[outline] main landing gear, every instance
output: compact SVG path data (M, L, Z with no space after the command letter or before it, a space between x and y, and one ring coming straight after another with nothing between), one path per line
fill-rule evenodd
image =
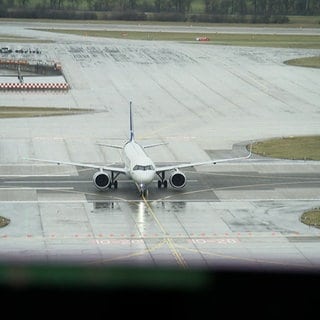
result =
M114 182L110 182L109 188L115 187L113 188L116 189L118 188L118 181L116 180L112 181Z
M165 178L165 173L164 171L162 172L157 173L158 177L159 175L160 180L158 180L158 188L164 187L162 188L167 188L168 184L168 182Z
M116 179L119 175L121 173L114 173L112 170L111 175L111 180L109 186L110 190L113 186L115 190L116 189L118 188L118 181Z

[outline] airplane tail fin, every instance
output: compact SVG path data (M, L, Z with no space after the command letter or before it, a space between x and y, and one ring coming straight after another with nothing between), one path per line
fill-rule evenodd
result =
M133 141L134 139L134 134L133 125L132 110L132 103L130 100L130 141Z

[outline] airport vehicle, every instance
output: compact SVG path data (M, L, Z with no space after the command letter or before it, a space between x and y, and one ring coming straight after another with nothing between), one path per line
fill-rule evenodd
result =
M245 157L204 161L200 162L174 164L163 166L157 166L146 153L145 149L165 144L167 143L159 143L144 145L139 144L135 139L133 126L132 103L130 100L130 117L129 122L130 128L129 139L123 146L117 145L98 143L100 145L120 149L122 150L122 156L124 163L121 167L119 166L98 165L92 164L41 159L29 158L25 159L30 160L60 164L72 165L82 167L98 169L93 176L93 183L98 190L106 190L113 187L116 189L118 188L118 181L117 179L120 174L124 174L135 182L141 196L147 196L148 191L148 187L158 175L158 188L162 187L167 188L169 182L173 188L178 189L185 187L187 180L186 175L179 169L197 166L221 163L236 160L247 159L251 156L251 152ZM169 180L166 179L166 172L170 172Z

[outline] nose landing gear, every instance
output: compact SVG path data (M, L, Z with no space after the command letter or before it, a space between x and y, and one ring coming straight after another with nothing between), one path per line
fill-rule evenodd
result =
M147 189L145 190L141 190L140 192L140 196L143 197L147 197L148 195L148 190Z
M142 184L139 186L140 192L140 196L143 197L147 197L148 195L148 190L144 184Z

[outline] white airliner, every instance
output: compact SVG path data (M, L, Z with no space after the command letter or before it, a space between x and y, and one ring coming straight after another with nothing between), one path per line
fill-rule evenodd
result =
M214 160L190 163L181 163L173 165L161 166L156 166L155 164L146 153L145 149L165 144L167 143L158 143L146 145L143 146L135 141L133 126L132 108L132 104L130 101L130 139L122 146L98 143L100 145L120 149L122 150L122 157L124 162L124 166L120 167L71 162L30 158L25 158L28 160L70 165L98 169L93 176L93 183L98 190L105 190L112 187L116 188L118 187L118 183L117 179L120 174L124 174L128 177L133 180L137 187L141 196L147 196L148 191L148 187L154 180L157 175L158 177L158 188L162 187L167 188L168 182L165 176L165 172L170 172L169 183L173 188L178 189L185 187L187 180L185 174L179 169L197 166L213 164L237 160L248 159L251 155L251 148L249 154L244 157Z

